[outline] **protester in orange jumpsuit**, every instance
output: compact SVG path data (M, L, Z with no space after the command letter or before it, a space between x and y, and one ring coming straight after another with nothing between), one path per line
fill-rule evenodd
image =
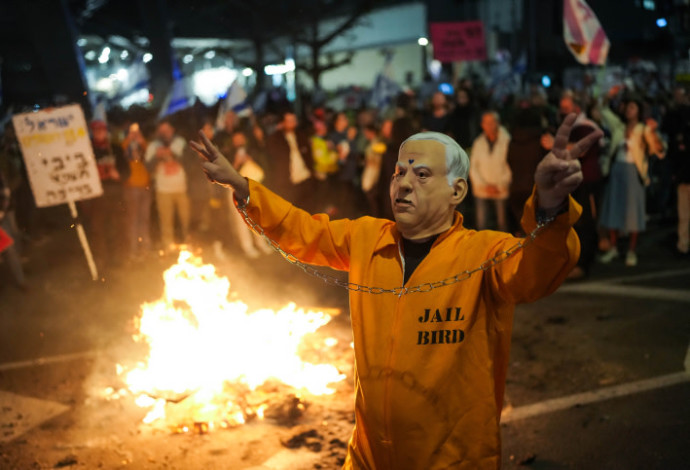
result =
M350 306L355 348L356 421L345 464L345 469L500 469L500 421L515 303L533 301L555 291L578 260L580 244L572 227L582 210L569 195L583 180L577 157L601 136L598 132L586 137L569 150L566 146L575 117L574 113L560 126L552 152L545 157L535 172L535 191L526 204L522 225L528 234L540 223L546 225L533 241L507 258L504 252L521 241L506 233L464 229L462 215L454 210L467 194L468 157L453 139L438 133L417 133L402 144L389 191L396 222L368 217L330 221L326 215L309 215L257 183L241 177L208 139L202 137L203 145L192 141L192 147L206 159L202 166L213 181L234 188L236 204L287 252L307 263L349 271L349 283L375 288L372 292L350 291ZM481 266L485 268L458 282L464 272Z

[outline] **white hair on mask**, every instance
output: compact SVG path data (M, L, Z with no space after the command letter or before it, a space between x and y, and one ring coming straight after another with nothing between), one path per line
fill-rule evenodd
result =
M469 168L469 158L467 154L456 141L447 135L442 133L429 131L414 134L401 143L400 150L409 141L413 141L430 140L439 142L444 145L445 149L447 175L448 185L453 186L454 179L459 178L467 180Z

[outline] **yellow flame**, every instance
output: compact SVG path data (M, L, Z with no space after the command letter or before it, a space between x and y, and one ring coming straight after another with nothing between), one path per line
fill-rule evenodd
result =
M164 273L165 289L163 298L155 302L143 304L137 321L138 331L134 336L135 340L147 343L149 347L149 358L129 371L118 365L118 373L122 373L130 391L142 395L136 400L141 407L154 407L145 418L146 423L165 416L165 402L191 399L198 405L195 414L210 418L220 410L229 410L228 421L240 424L245 422L245 417L233 403L219 399L228 383L238 385L254 390L269 379L277 380L296 389L315 395L331 394L335 391L327 385L346 378L332 365L304 363L297 353L303 337L329 322L331 317L322 312L304 311L292 303L277 311L266 309L248 313L248 306L239 300L228 301L230 284L227 278L217 276L213 265L205 265L188 251L182 251L177 263ZM324 344L332 346L338 343L334 338L328 338ZM147 396L150 400L143 400L141 396Z

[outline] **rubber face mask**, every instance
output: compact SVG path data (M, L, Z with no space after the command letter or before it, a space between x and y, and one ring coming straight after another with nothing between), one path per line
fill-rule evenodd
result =
M416 239L428 237L444 231L451 226L454 208L453 197L454 189L448 184L445 151L443 143L432 140L418 140L405 143L400 149L395 172L390 183L390 196L394 215L398 228L405 238Z

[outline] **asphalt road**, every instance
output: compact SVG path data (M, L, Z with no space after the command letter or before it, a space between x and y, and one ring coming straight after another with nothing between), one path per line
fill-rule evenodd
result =
M690 469L690 257L680 258L672 251L673 226L655 226L641 237L638 266L628 269L620 259L608 265L595 265L589 279L566 284L550 298L517 307L502 429L504 468L564 469ZM79 419L67 418L85 399L95 356L115 349L131 331L131 321L142 303L160 297L163 288L161 274L175 259L154 256L141 263L113 266L100 281L91 281L75 232L66 225L57 224L40 243L34 243L27 252L26 270L30 288L25 292L12 287L7 266L0 263L0 400L4 391L20 397L35 397L58 405L51 420L68 430L79 426ZM225 252L231 261L222 261L206 246L204 261L214 263L251 307L275 307L290 301L305 305L347 309L346 293L310 277L273 255L249 263L232 250ZM24 431L0 429L0 468L40 468L45 462L55 466L65 449L31 444L52 428L49 420ZM149 459L146 463L122 457L128 468L176 468L171 464ZM335 319L332 327L346 332L349 327L346 314ZM21 460L20 453L48 453ZM76 467L86 468L86 460L75 458ZM250 468L250 458L244 467L240 463L226 468ZM323 462L321 468L335 468L333 461ZM303 468L294 462L291 467L267 466L263 468ZM306 468L314 468L313 459L305 459ZM268 463L270 454L258 460Z

